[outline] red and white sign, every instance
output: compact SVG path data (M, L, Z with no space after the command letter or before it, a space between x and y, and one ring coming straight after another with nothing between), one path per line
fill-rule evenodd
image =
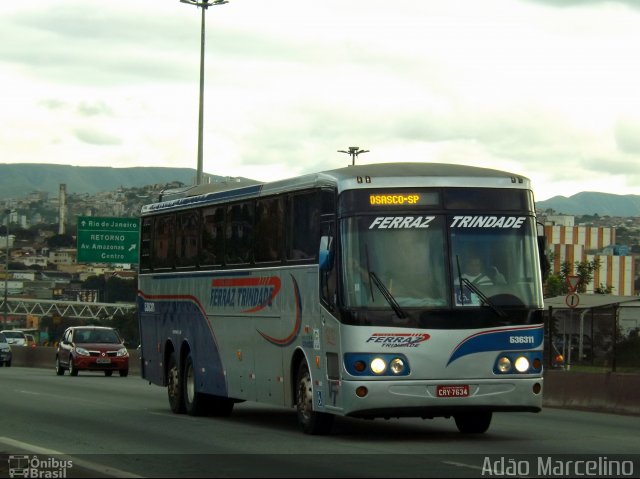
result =
M580 282L580 277L575 275L568 275L566 279L568 287L569 293L575 293Z
M579 298L578 294L575 293L571 293L566 296L565 301L565 302L569 308L575 308L578 306L579 302Z

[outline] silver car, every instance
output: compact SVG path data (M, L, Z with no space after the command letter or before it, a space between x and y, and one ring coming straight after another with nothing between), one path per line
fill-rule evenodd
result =
M0 366L5 366L10 367L12 360L12 354L11 347L8 342L4 334L0 331Z
M0 332L2 332L5 336L9 344L13 346L22 346L27 347L27 338L24 332L20 330L4 330Z

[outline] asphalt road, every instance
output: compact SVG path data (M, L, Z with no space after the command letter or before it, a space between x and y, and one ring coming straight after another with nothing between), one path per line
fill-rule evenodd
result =
M238 404L230 418L194 417L170 413L165 389L148 384L138 377L105 377L99 374L81 372L78 377L56 376L52 369L0 368L0 477L9 477L9 468L30 460L35 468L47 472L63 471L66 477L434 477L497 477L498 467L520 466L519 472L540 473L536 468L542 464L543 473L551 471L550 464L562 468L568 459L599 461L600 472L614 461L632 469L632 477L639 477L640 417L593 413L547 408L540 414L513 413L495 414L490 430L485 435L467 436L459 434L452 419L423 420L419 419L367 420L337 418L332 436L306 436L298 429L294 410L249 403ZM564 476L573 471L562 470Z

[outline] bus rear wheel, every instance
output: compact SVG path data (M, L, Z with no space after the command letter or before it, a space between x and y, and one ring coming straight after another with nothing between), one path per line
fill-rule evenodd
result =
M176 360L175 353L172 352L167 363L168 368L167 371L167 388L170 407L173 412L177 414L183 413L185 412L184 397L182 386L181 375Z
M303 359L298 370L296 385L296 405L298 422L305 433L312 435L321 435L328 434L331 430L333 422L334 416L330 414L313 411L313 388L309 370L307 363Z
M187 413L192 416L199 416L205 413L206 409L206 401L207 399L205 395L196 391L196 384L195 373L191 353L188 353L185 359L185 363L183 373L183 382L184 406Z
M492 418L492 412L479 412L477 413L472 413L456 415L454 417L455 423L460 433L467 434L481 434L486 432L490 425Z

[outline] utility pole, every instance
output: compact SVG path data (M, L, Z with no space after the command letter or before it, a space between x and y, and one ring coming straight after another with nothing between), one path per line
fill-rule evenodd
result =
M196 185L202 184L203 180L203 123L204 113L203 108L204 86L204 62L205 40L205 11L209 6L230 3L226 0L205 0L199 2L195 0L180 0L181 3L184 3L202 8L201 25L201 41L200 64L199 111L198 138L197 168L196 181Z
M4 285L4 325L6 326L8 323L8 291L9 269L9 258L10 254L9 239L9 230L10 216L11 210L7 209L3 212L5 213L6 221L5 234L6 232L6 248L5 252L6 260L5 266Z
M350 155L352 159L352 166L355 165L355 161L357 156L362 153L366 153L370 151L368 150L363 150L358 147L349 147L349 151L342 150L338 150L338 152L340 152L345 153Z

